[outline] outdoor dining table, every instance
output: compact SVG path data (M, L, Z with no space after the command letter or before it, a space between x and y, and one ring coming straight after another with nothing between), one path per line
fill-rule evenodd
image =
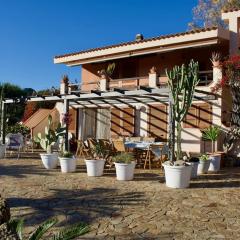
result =
M126 141L124 144L126 148L130 149L134 149L137 148L135 149L148 150L150 146L151 145L153 144L158 145L162 145L165 143L161 142L146 142L142 141L140 142Z
M158 150L159 157L162 157L162 152L161 150L164 145L164 143L162 142L143 142L145 141L138 142L130 141L126 141L124 144L128 152L131 149L135 150L139 150L143 152L145 152L143 160L144 160L144 169L145 169L147 161L150 161L151 151L150 146L155 145L159 145L160 147L159 152ZM137 159L138 165L142 164L141 163L141 159ZM151 168L151 165L149 165L149 168Z

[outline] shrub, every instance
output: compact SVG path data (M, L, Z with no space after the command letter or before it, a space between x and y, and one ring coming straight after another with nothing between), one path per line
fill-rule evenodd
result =
M71 152L65 151L60 153L60 157L65 158L72 158L73 156L73 154Z
M17 123L11 126L7 126L6 129L6 134L10 133L17 134L15 133L20 133L24 136L28 136L26 135L30 134L30 129L27 127L21 124Z
M130 164L134 159L132 154L128 153L121 153L119 154L114 157L113 156L113 161L117 163L125 163Z
M203 154L202 156L201 154L200 160L203 161L208 161L209 160L209 156L207 154Z

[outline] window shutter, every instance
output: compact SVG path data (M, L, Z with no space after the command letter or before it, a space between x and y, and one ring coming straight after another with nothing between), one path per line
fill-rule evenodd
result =
M127 136L134 135L134 109L132 108L126 108L122 109L122 132L124 136Z
M210 126L212 122L212 108L211 104L206 103L202 103L200 104L192 105L189 109L188 113L185 118L184 123L184 128L199 128L201 129L206 128Z
M153 105L155 106L150 106L149 111L149 118L148 122L149 136L151 136L163 139L167 139L167 107L164 105Z
M119 135L120 133L121 126L120 123L120 110L118 109L111 109L111 135Z
M197 105L199 106L199 127L200 129L207 128L211 125L212 121L212 107L211 105L207 103L205 103Z
M74 109L69 109L69 113L71 117L71 121L69 125L69 131L73 133L76 133L76 123L77 111Z
M197 128L198 126L198 107L196 105L192 105L189 109L184 121L184 127L187 128Z

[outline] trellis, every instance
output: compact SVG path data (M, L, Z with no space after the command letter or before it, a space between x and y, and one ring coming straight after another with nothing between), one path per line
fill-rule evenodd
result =
M121 88L115 88L110 91L103 91L93 90L89 92L76 91L68 94L53 94L50 96L37 95L24 98L20 98L4 99L2 106L2 115L1 130L2 128L1 137L4 144L5 140L5 104L14 104L30 102L36 102L49 101L62 102L64 107L64 113L68 113L70 107L75 108L103 107L126 104L133 104L140 103L144 104L157 103L167 103L169 107L169 111L168 122L169 130L168 128L170 150L169 154L171 160L174 154L174 150L173 141L171 141L174 136L175 124L172 120L172 102L170 97L170 93L168 88L155 88L145 87L141 86L140 88L134 90ZM205 101L216 100L218 96L215 94L209 92L196 89L194 96L193 101ZM68 139L68 128L67 127L65 139ZM68 140L65 144L65 149L68 149Z

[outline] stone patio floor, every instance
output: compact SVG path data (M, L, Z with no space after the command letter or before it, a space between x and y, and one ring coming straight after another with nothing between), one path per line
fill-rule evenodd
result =
M26 226L26 233L31 232L35 226L52 217L57 217L60 222L58 227L64 226L81 221L87 221L91 226L91 232L80 239L201 239L240 239L240 168L227 168L219 173L200 176L197 180L191 181L191 188L182 190L170 189L165 186L163 173L159 170L147 170L137 169L134 181L126 182L116 181L114 169L105 171L104 177L94 178L87 177L85 168L82 160L78 160L77 173L62 174L59 168L51 171L44 169L39 158L27 153L28 158L20 159L8 159L0 160L0 194L9 200L12 216L17 218L24 217Z

